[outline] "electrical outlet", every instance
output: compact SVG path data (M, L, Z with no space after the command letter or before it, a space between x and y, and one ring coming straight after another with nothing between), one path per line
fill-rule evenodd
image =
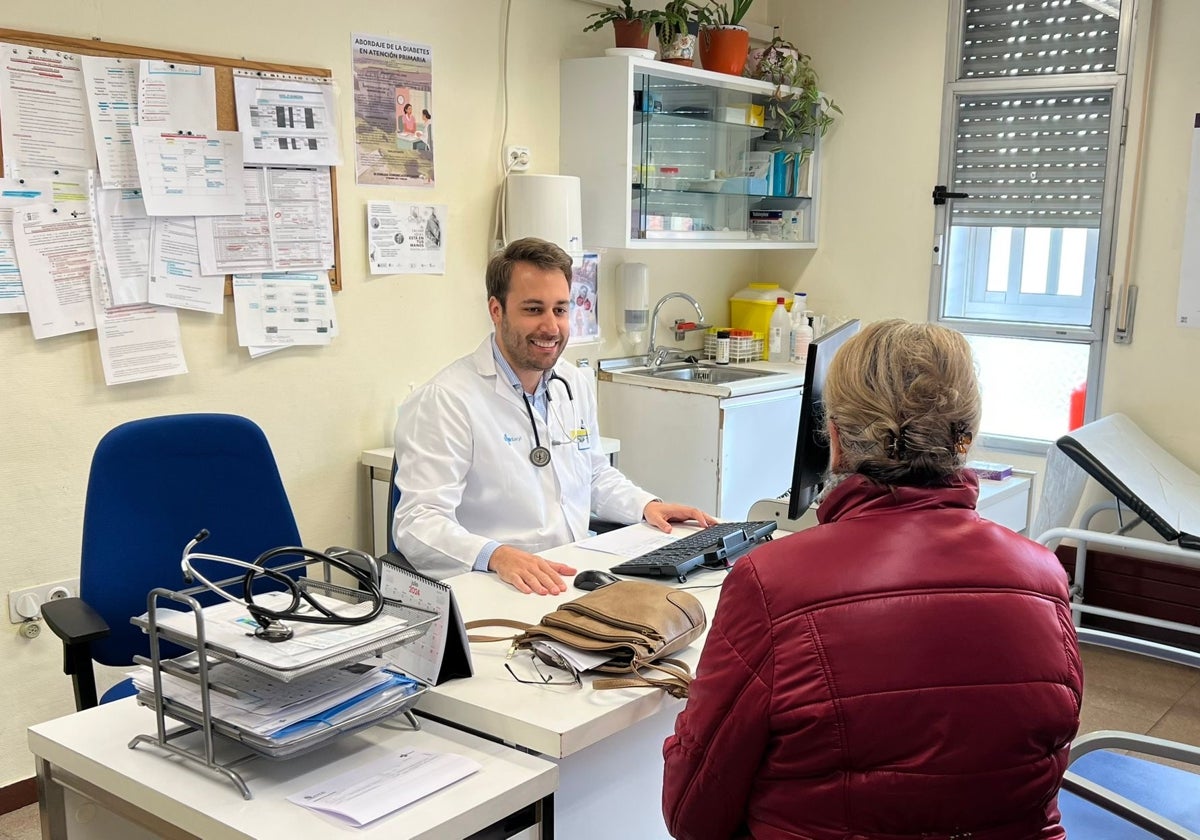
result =
M19 624L28 619L40 619L40 605L49 600L75 596L79 594L79 578L72 578L9 592L9 609L10 623ZM34 611L34 615L27 614Z
M506 147L506 167L511 171L519 171L528 169L531 163L531 155L528 147L517 145L510 145Z

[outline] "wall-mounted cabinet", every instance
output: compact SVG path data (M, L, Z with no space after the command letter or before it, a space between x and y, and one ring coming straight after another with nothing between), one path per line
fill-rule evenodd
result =
M816 246L819 146L808 150L769 139L763 124L774 84L639 58L615 56L568 60L561 63L560 171L581 178L584 246L641 249L676 248L811 248Z

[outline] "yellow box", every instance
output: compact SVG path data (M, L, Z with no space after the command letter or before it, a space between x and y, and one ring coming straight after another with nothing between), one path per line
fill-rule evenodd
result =
M783 297L786 309L790 310L792 302L792 295L776 285L771 283L751 283L748 288L741 290L730 298L730 326L736 329L745 329L764 336L770 333L770 321L776 305L778 297ZM764 341L762 359L767 360L769 349Z
M722 122L763 127L765 113L764 106L751 103L731 103L717 110L717 119Z

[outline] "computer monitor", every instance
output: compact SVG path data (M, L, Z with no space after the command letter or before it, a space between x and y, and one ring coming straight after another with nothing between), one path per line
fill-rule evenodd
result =
M789 496L788 518L794 520L799 519L812 503L820 491L829 467L829 444L825 424L824 399L823 394L827 373L834 355L847 340L859 331L860 321L856 319L842 324L823 334L809 344L793 473Z

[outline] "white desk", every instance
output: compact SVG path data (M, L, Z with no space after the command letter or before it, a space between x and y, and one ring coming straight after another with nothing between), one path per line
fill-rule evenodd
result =
M391 524L388 514L391 490L391 472L394 453L394 447L389 446L361 451L360 463L367 468L370 484L371 511L370 516L374 555L380 556L388 552L388 531ZM619 439L601 436L599 439L601 452L609 457L610 464L616 466L621 444Z
M36 758L43 838L116 838L135 840L151 837L270 838L463 838L553 794L559 774L552 763L432 721L423 721L421 732L413 730L400 718L333 741L323 748L285 761L258 759L238 767L255 797L247 802L225 778L168 758L151 747L127 748L133 735L155 731L154 714L129 698L30 727L29 745ZM383 757L398 745L462 754L479 762L484 769L362 829L351 828L286 801L285 797L321 780Z
M586 674L583 687L526 685L515 682L503 667L508 646L502 642L471 645L475 677L449 682L428 691L417 705L420 712L553 758L559 765L559 787L555 797L555 832L572 840L610 840L618 835L643 840L668 837L661 814L662 747L684 702L653 688L594 691ZM492 575L472 572L449 579L464 619L507 618L534 623L560 603L584 594L572 588L560 596L522 595ZM620 561L615 557L568 545L543 552L543 556L583 569L606 568ZM703 604L711 620L721 590L717 587L690 590ZM687 587L723 582L725 572L705 571L690 575ZM695 667L703 644L703 636L677 656ZM620 831L614 834L614 820L619 820ZM681 533L696 529L676 526Z

